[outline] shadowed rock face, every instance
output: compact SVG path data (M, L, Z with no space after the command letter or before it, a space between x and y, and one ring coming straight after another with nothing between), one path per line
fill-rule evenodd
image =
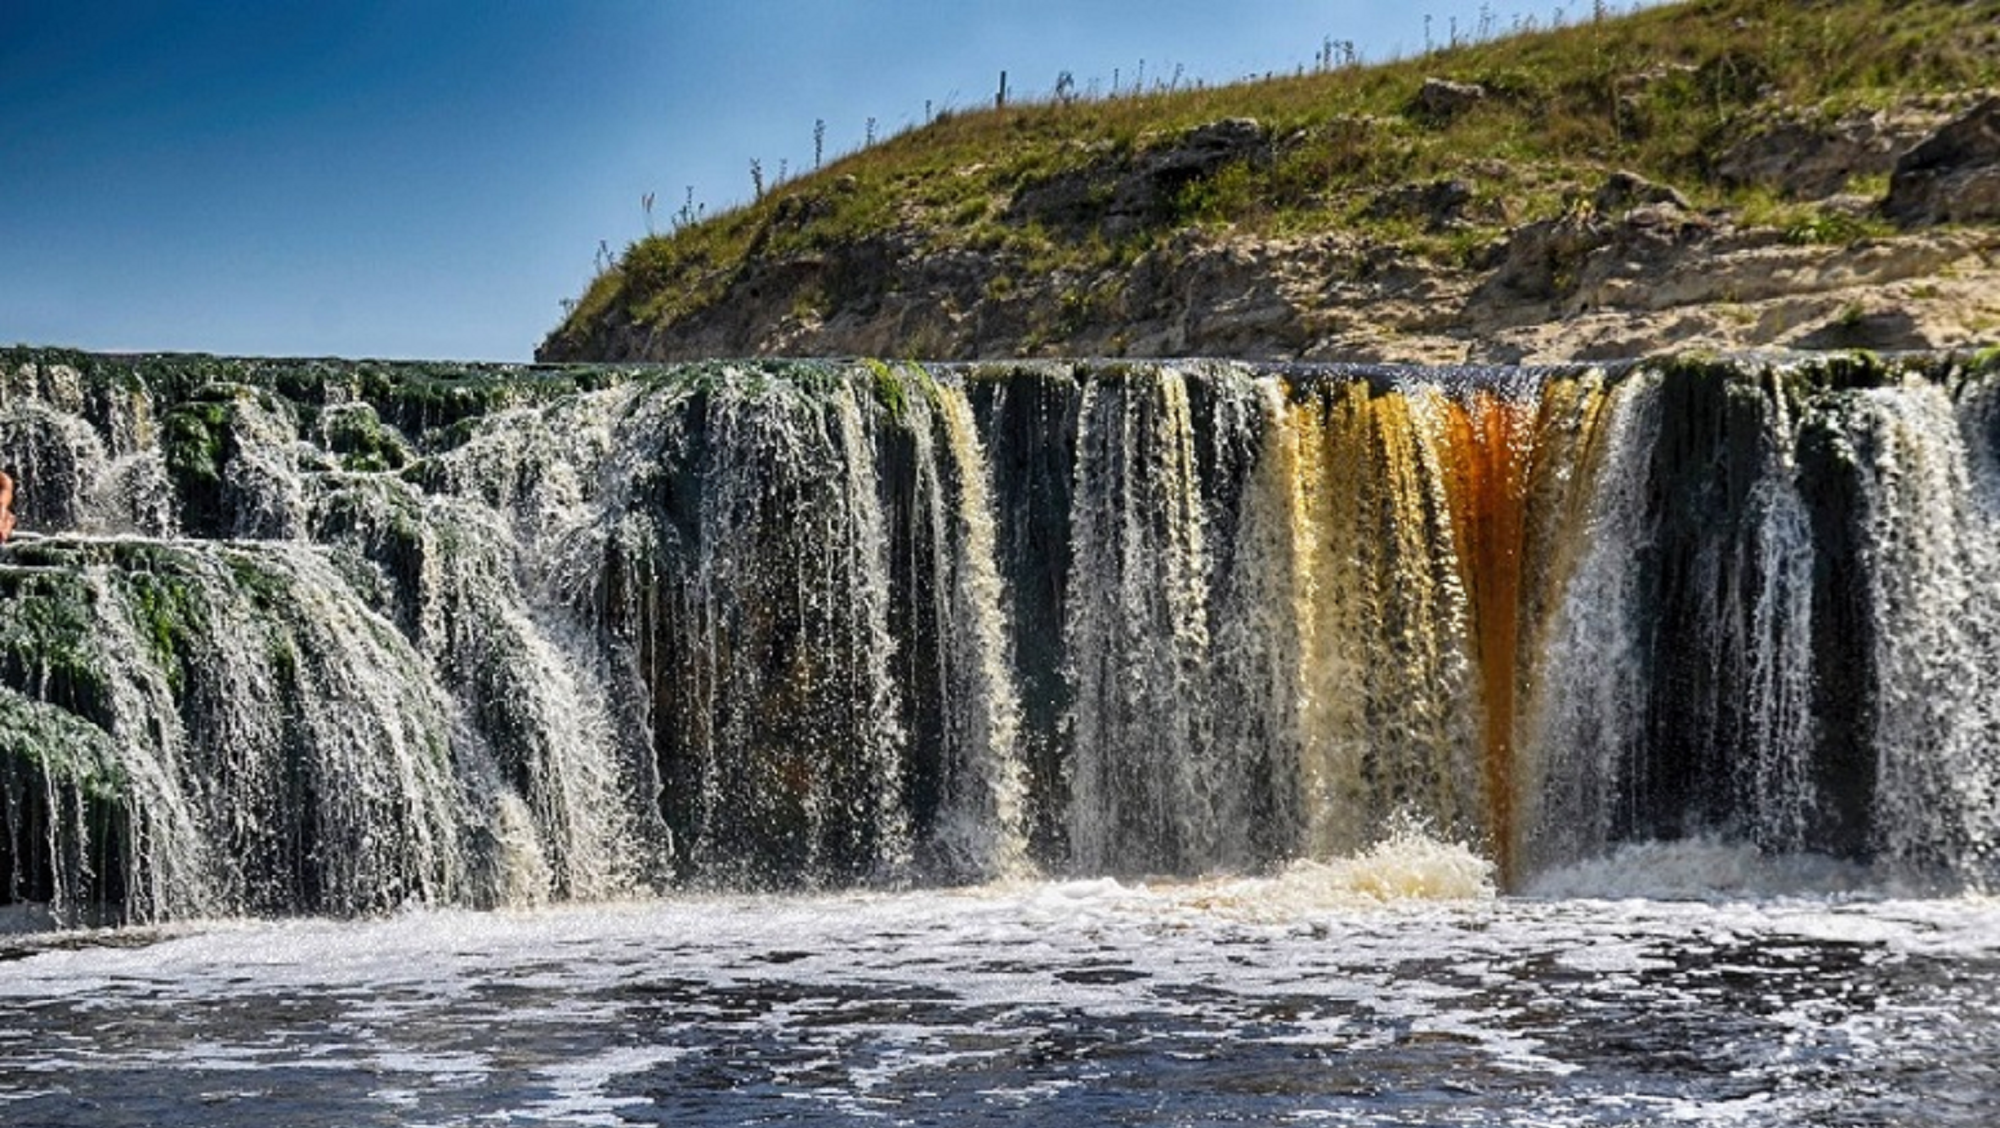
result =
M1906 225L2000 220L2000 98L1989 98L1940 128L1897 160L1883 212L1891 219Z
M1177 195L1184 187L1212 175L1233 162L1267 162L1273 155L1269 130L1252 118L1229 118L1197 126L1176 139L1135 154L1111 153L1081 170L1036 180L1024 185L1010 204L1008 218L1019 223L1039 223L1074 232L1093 231L1114 240L1171 220Z
M103 357L16 350L0 354L0 437L24 472L24 530L0 552L0 896L75 923L234 913L382 911L407 902L495 905L682 885L756 888L981 878L1019 872L1199 874L1358 851L1411 814L1480 845L1511 883L1632 839L1708 835L1873 861L1919 879L1990 887L2000 774L1990 700L2000 689L2000 528L1993 525L2000 406L1992 358L1663 360L1603 370L1328 368L1212 362L940 365L804 362L552 370Z
M1857 179L1890 174L1900 157L1928 137L1947 115L1915 108L1896 111L1856 110L1830 120L1813 114L1782 118L1731 145L1716 157L1717 174L1726 185L1762 185L1794 199L1822 199L1838 195Z

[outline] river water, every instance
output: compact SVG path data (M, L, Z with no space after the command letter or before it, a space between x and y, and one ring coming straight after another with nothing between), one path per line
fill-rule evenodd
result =
M1994 1125L2000 1113L2000 423L2000 358L1955 356L1687 359L1557 371L1298 370L1211 361L942 367L806 361L578 371L0 352L0 445L20 469L23 532L0 551L0 1127L711 1124Z
M1590 868L1549 875L1536 893L1497 897L1470 853L1408 837L1354 861L1297 865L1271 878L1185 882L1051 881L887 893L697 896L495 912L426 909L372 919L201 922L109 932L23 935L0 943L0 1124L38 1126L632 1124L1984 1125L2000 1105L2000 903L1988 898L1902 899L1847 871L1797 862L1778 869L1735 847L1638 847Z

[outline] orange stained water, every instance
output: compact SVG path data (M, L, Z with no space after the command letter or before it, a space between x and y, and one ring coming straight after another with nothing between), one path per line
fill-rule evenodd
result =
M1361 383L1300 394L1283 410L1284 430L1266 479L1270 511L1289 511L1289 526L1270 564L1290 576L1284 604L1295 612L1274 629L1295 631L1304 853L1323 859L1367 848L1387 819L1411 813L1448 833L1473 832L1482 841L1502 886L1514 885L1530 865L1539 810L1538 659L1585 521L1607 397L1601 378L1555 379L1533 388L1457 392L1426 385L1378 392Z
M1482 388L1447 405L1446 483L1471 615L1471 633L1485 715L1480 774L1494 859L1504 886L1516 878L1517 808L1514 737L1517 703L1527 499L1538 410L1535 401L1514 399Z
M1364 849L1384 820L1400 811L1418 812L1446 828L1484 821L1471 781L1476 724L1465 703L1474 695L1465 603L1439 453L1445 442L1435 394L1376 394L1357 384L1306 399L1292 410L1298 485L1293 497L1304 713L1302 723L1308 856L1323 858Z

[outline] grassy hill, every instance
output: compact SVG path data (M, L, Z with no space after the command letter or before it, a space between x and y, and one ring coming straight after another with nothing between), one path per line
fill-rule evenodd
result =
M1778 344L1826 309L1761 309L1783 295L1753 282L1772 268L1861 281L1863 294L1918 277L1960 282L1994 264L1994 219L1979 215L1894 222L1884 207L1897 157L2000 86L2000 0L1689 0L1622 16L1537 28L1380 65L1341 65L1329 50L1311 72L1257 82L1047 101L947 115L768 190L751 204L634 244L592 283L541 348L544 359L664 359L716 354L861 351L942 358L1068 352L1222 352L1255 355L1447 360L1497 332L1603 315L1621 302L1615 259L1643 258L1641 274L1700 271L1696 256L1763 255L1735 291L1687 290L1713 317L1676 338L1668 328L1633 338ZM1980 335L2000 314L1954 294L1945 335ZM1864 250L1917 240L1880 276L1869 276ZM1730 323L1772 322L1764 339L1727 340ZM1556 334L1541 343L1578 352L1616 347ZM1855 323L1878 313L1849 293L1836 312ZM1646 296L1627 312L1652 316L1677 306Z

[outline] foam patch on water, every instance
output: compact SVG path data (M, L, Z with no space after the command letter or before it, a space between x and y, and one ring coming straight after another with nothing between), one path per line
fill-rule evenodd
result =
M142 946L31 946L0 967L0 1101L10 1122L74 1123L72 1100L177 1102L189 1115L165 1124L254 1128L314 1103L400 1123L618 1124L1016 1115L1042 1123L1191 1122L1381 1124L1383 1098L1406 1101L1410 1121L1601 1128L1646 1123L1812 1123L1876 1090L1975 1102L2000 1039L1994 992L2000 904L1987 899L1551 900L1494 896L1489 866L1463 845L1401 835L1363 853L1252 879L1143 884L1104 879L827 895L686 897L508 912L422 911L360 921L229 922L151 932ZM1972 1113L1931 1123L1983 1124Z
M1173 916L1187 912L1246 922L1279 923L1311 919L1329 912L1366 911L1400 905L1489 901L1497 897L1496 866L1464 842L1446 841L1417 825L1398 827L1373 846L1355 855L1324 860L1297 859L1273 874L1127 882L1105 877L1053 882L1008 880L954 890L948 895L973 901L1016 902L1050 920L1076 921L1091 917Z
M1175 892L1174 900L1187 905L1262 919L1286 918L1318 910L1356 908L1412 902L1484 900L1496 897L1495 866L1464 843L1444 841L1418 828L1399 828L1374 846L1358 854L1333 860L1296 860L1272 877L1202 882Z
M1610 854L1546 871L1529 879L1523 892L1532 897L1613 899L1700 900L1893 892L1871 868L1819 855L1768 855L1747 844L1699 838L1676 841L1627 843Z
M618 1108L649 1103L644 1097L606 1095L607 1086L615 1079L641 1073L684 1056L687 1051L678 1047L617 1047L597 1054L556 1062L539 1071L541 1077L550 1087L551 1095L516 1113L526 1119L578 1126L591 1125L617 1126L630 1122L617 1115Z
M1418 828L1400 829L1362 854L1325 863L1306 861L1295 863L1285 871L1284 879L1345 897L1364 897L1382 901L1423 900L1470 900L1495 896L1495 865L1463 842L1443 841Z

